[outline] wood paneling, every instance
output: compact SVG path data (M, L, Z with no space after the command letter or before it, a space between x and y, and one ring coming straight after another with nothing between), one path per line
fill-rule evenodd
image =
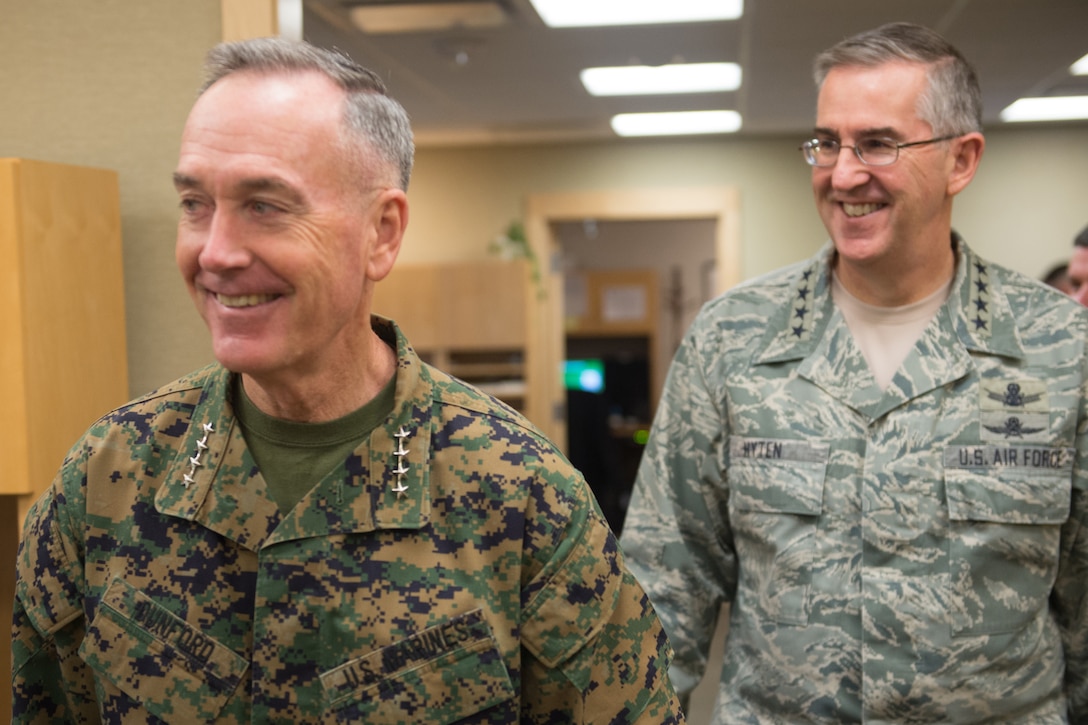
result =
M395 267L389 277L375 285L373 307L374 313L393 318L422 357L441 369L476 385L509 403L540 426L534 402L540 397L539 382L531 373L531 362L537 353L528 342L530 301L536 292L525 262L487 260L439 264L408 264Z
M6 465L0 469L0 495L37 495L47 486L71 444L96 417L127 399L127 361L118 178L112 171L18 159L0 159L0 252L4 277L0 330L4 351L0 360L0 395L6 402L0 417L0 454Z
M0 531L0 622L11 622L16 548L27 509L52 480L68 449L94 420L129 397L118 180L112 171L18 159L0 159L0 401ZM10 638L2 638L0 650L0 681L10 682ZM10 713L10 688L4 687L0 696L0 708Z

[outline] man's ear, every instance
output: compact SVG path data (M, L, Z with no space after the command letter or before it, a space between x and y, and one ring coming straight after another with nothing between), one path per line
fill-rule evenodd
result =
M371 218L376 232L367 262L367 277L373 281L379 281L389 274L398 255L408 220L408 206L406 194L402 189L385 189L374 203L375 212Z
M947 190L949 196L954 196L964 189L970 183L978 168L985 146L984 136L978 132L971 132L953 140L953 164L949 177Z

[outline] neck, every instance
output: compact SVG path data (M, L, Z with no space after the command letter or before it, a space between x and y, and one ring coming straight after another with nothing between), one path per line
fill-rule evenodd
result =
M330 372L310 374L294 374L282 377L254 375L243 373L241 377L246 393L254 404L267 415L290 421L315 423L335 420L362 407L376 396L395 374L396 353L373 332L369 331L370 336L363 359L354 359Z
M846 264L836 253L833 266L841 284L854 297L867 304L884 307L899 307L916 302L927 297L946 284L955 273L956 261L956 252L948 242L940 254L932 255L930 259L888 260L868 265Z

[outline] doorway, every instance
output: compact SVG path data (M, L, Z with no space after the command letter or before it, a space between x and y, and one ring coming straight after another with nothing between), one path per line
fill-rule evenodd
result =
M741 280L739 194L735 187L653 190L648 189L531 195L527 201L526 232L530 246L542 265L542 291L533 306L530 323L532 358L529 374L536 376L539 388L547 391L544 409L534 419L565 452L573 454L572 446L584 448L585 427L574 431L580 439L570 440L571 425L567 415L570 394L561 372L564 362L604 362L612 357L614 376L627 386L631 376L643 375L649 379L649 394L643 394L644 409L632 414L647 429L675 343L695 312L689 309L674 316L671 308L689 306L694 296L699 304ZM663 269L662 295L652 295L655 319L664 311L665 321L655 327L662 335L637 335L569 336L564 246L579 235L615 232L629 241L637 228L659 237L670 235L669 224L694 229L708 241L695 265L702 268L677 285L669 264L648 264L646 254L668 259L669 240L662 240L639 259L631 248L625 254L603 253L615 257L615 267L631 267L631 263ZM620 473L625 486L633 482L632 458L635 466L642 451L626 442L625 459L617 460L602 451L593 463L604 463ZM636 349L644 344L640 362ZM568 355L568 340L576 357ZM591 266L606 266L597 259ZM616 366L617 359L630 364ZM684 300L670 299L675 293ZM606 408L605 415L615 414Z
M561 271L565 282L564 307L565 357L563 363L566 394L567 456L589 482L608 521L617 533L621 531L632 487L668 367L680 341L701 306L715 294L714 219L608 220L587 219L580 222L555 222L550 226L560 253Z

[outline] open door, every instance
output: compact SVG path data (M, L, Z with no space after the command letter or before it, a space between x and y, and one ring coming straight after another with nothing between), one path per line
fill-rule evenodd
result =
M739 191L734 187L642 189L531 194L526 201L525 229L528 241L541 266L542 287L530 309L527 375L535 389L541 392L533 409L525 412L563 451L568 450L564 387L560 372L565 355L564 316L564 284L561 265L557 262L560 251L551 226L553 222L586 220L612 221L710 219L715 221L716 294L734 285L741 280Z

